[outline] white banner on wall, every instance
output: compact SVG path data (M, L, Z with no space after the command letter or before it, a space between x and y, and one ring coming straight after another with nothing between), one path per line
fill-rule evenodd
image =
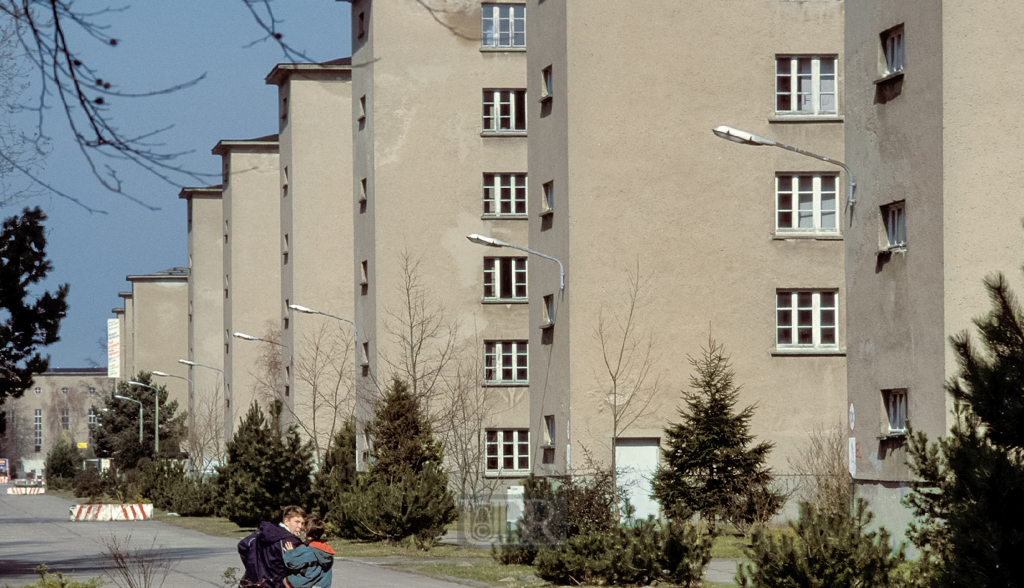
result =
M120 378L120 344L119 319L108 319L107 324L108 377L113 378Z

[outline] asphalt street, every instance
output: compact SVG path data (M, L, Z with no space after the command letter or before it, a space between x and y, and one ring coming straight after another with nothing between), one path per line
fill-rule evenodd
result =
M171 562L170 572L163 584L164 588L208 586L223 587L222 578L226 568L242 568L236 549L237 539L214 537L152 521L136 522L69 522L69 509L73 502L51 495L25 496L6 495L6 486L0 486L0 586L18 587L28 585L38 579L33 569L43 562L53 571L59 571L80 581L104 575L108 566L106 545L114 538L144 553L153 553ZM336 586L435 588L449 588L460 585L405 573L371 563L349 560L338 560L335 565L334 580ZM109 587L115 584L104 578Z

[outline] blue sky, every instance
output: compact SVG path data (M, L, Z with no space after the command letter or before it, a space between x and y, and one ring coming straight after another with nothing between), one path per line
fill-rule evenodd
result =
M241 0L179 0L160 2L122 0L109 6L129 6L124 12L101 15L97 20L109 24L108 33L120 41L116 48L86 40L79 46L85 62L124 92L142 92L172 86L206 73L206 78L196 86L167 95L138 99L110 99L110 116L127 135L175 125L160 137L161 150L169 152L193 151L179 160L182 167L211 175L200 184L219 184L219 159L209 153L218 140L251 138L277 133L276 89L263 81L275 64L287 61L278 45L266 42L246 47L264 36ZM48 253L55 267L45 286L51 289L64 282L70 283L69 312L61 327L61 341L47 349L53 367L86 367L92 361L105 367L105 328L112 308L122 306L117 292L131 290L124 277L187 265L186 206L177 196L180 188L127 165L120 168L127 192L159 210L152 211L104 189L91 173L57 110L46 113L46 133L52 137L52 151L41 174L42 180L108 214L94 214L52 193L33 197L22 205L40 205L48 215ZM271 2L286 41L316 62L350 56L350 3L331 0L278 0ZM17 211L10 208L3 210L5 218ZM181 180L190 186L201 182Z

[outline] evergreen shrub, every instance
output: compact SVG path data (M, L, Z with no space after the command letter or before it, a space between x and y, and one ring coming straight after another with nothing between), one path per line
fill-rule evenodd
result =
M81 470L83 459L78 449L63 436L53 447L46 458L45 465L48 486L57 489L71 488L76 474Z
M74 479L73 491L75 496L81 498L85 498L90 502L98 500L102 498L105 491L105 487L103 479L96 469L92 468L87 468L77 473Z
M215 488L212 483L201 478L188 476L182 462L168 460L152 461L143 460L140 464L140 484L143 495L151 500L155 507L184 516L211 516L214 511Z

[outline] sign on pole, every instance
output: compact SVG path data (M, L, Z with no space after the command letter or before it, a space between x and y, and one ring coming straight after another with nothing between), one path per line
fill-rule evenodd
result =
M113 378L120 378L120 344L119 319L116 318L107 320L107 324L108 336L107 340L108 362L108 377Z

